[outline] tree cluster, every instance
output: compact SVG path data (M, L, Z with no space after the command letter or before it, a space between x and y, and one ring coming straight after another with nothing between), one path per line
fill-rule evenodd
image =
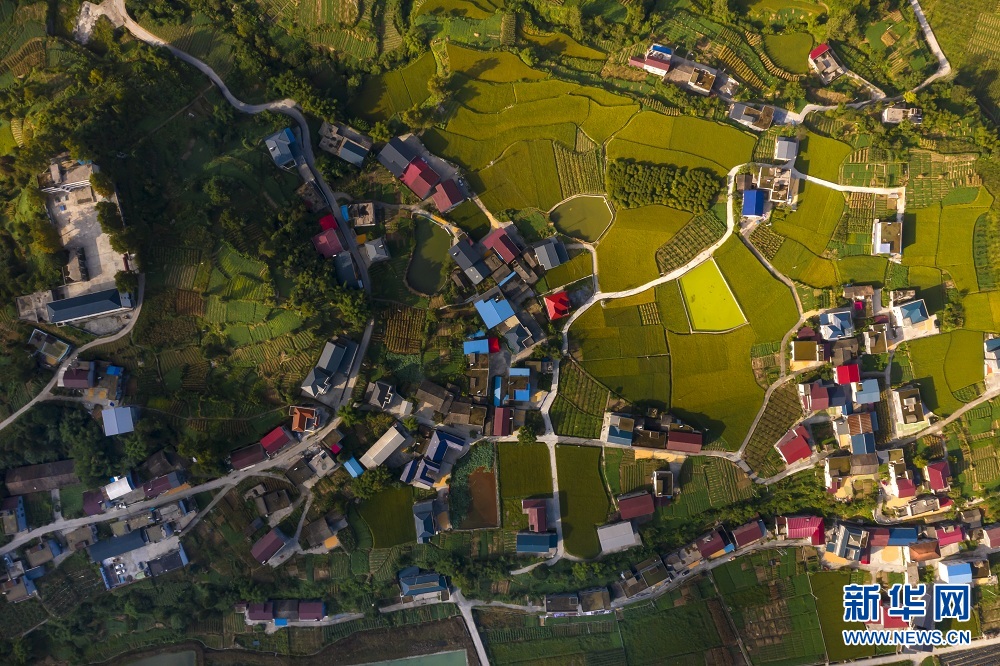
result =
M714 173L706 169L669 165L659 165L628 160L615 160L608 164L606 175L607 191L616 205L627 208L658 204L694 212L702 212L709 207L723 185L722 179Z

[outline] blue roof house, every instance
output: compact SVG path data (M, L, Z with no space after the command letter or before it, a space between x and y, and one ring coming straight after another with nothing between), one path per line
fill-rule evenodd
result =
M558 546L558 535L554 532L534 533L536 532L518 532L516 539L516 554L547 555Z
M357 478L361 476L365 470L355 458L353 457L343 463L344 467L353 478Z
M819 320L820 322L820 331L824 340L838 340L844 338L855 336L855 329L852 314L849 308L821 313Z
M902 323L909 326L917 325L925 321L929 318L924 301L921 299L902 304L897 306L898 316Z
M632 445L634 434L634 428L635 424L634 419L628 416L617 414L611 414L609 420L609 425L606 440L608 443L624 445Z
M759 218L764 215L765 203L766 199L765 192L761 190L754 189L745 191L743 200L742 215L745 217Z
M463 343L463 351L465 355L474 354L489 354L489 341L485 338L482 339L468 340Z
M913 527L890 527L887 545L890 546L903 546L918 541L917 528Z
M875 452L875 439L873 433L858 433L851 436L851 447L853 455L860 455Z
M650 46L649 51L653 53L659 54L665 56L671 57L673 52L671 48L655 43Z
M941 580L946 583L953 584L973 584L973 572L970 562L938 562L938 573Z
M439 464L443 461L449 449L460 451L464 448L465 443L463 439L454 435L439 430L435 430L430 439L426 450L425 457L429 460Z
M878 402L880 398L880 391L877 379L863 379L855 388L854 402L861 404L874 404Z
M437 594L448 590L447 582L444 576L435 572L428 572L420 573L416 567L410 567L399 572L398 579L402 596L420 596L430 594Z
M507 401L522 402L531 402L531 372L529 368L510 368L508 373L509 377L507 399Z
M277 166L284 169L288 169L294 166L296 159L295 155L296 145L296 140L290 128L285 128L265 139L265 143L272 158Z
M514 316L514 310L508 301L499 294L493 298L480 300L474 304L487 329L492 329L510 318Z

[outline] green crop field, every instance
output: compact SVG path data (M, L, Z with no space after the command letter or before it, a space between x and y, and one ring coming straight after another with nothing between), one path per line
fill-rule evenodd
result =
M840 283L834 263L826 258L819 257L802 244L792 239L785 239L771 261L772 265L783 274L796 281L815 287L821 288L838 286Z
M425 81L435 74L435 62L432 54L428 52L401 70L394 70L370 79L352 105L351 110L359 116L375 120L385 120L425 101L429 95Z
M796 548L779 551L764 551L742 556L713 570L712 574L753 663L757 665L780 664L784 665L813 663L825 661L826 655L816 601L813 597L803 562L797 560L800 551Z
M600 287L604 291L611 292L629 289L654 279L661 274L656 259L656 249L671 239L691 218L691 213L657 205L618 211L611 227L601 239L597 246L597 251ZM623 266L628 266L628 270L621 270Z
M550 212L549 217L559 231L573 237L590 242L596 241L612 221L612 213L604 197L590 196L580 196L560 204Z
M608 389L593 379L576 364L567 360L560 363L559 391L550 413L556 433L562 435L595 438L599 436L603 417L610 395Z
M719 509L752 498L756 492L756 486L744 472L732 462L721 458L696 456L684 459L678 480L683 492L663 510L662 515L669 520L686 521L710 509Z
M683 275L679 281L691 323L695 331L722 331L732 329L745 323L746 321L734 296L714 261L709 260Z
M747 248L738 239L730 239L715 253L715 259L722 274L726 279L756 335L756 342L761 343L777 341L795 324L798 318L794 299L788 286L774 278Z
M813 46L813 37L807 33L794 32L772 35L764 35L763 42L765 51L775 64L788 72L802 74L807 73L809 69L807 58L809 52Z
M525 35L525 41L544 49L548 50L566 57L596 60L606 60L607 54L587 46L583 45L566 35L554 33L542 36Z
M490 223L484 212L471 200L467 200L452 210L444 216L468 234L474 242L478 242L490 232Z
M843 600L843 588L852 582L853 574L847 571L824 571L810 575L810 581L819 614L820 623L830 661L846 661L875 655L875 648L871 646L845 646L842 636L842 630L864 629L863 623L857 622L849 623L844 621Z
M922 399L929 409L939 416L947 416L966 402L955 395L959 391L983 381L982 334L974 331L959 330L910 341L907 346L915 381L920 385Z
M787 382L772 392L769 398L763 414L753 431L744 453L747 463L761 476L768 477L780 472L783 467L783 463L773 446L803 416L796 385L792 382Z
M496 445L499 459L499 480L501 497L516 499L551 495L553 490L549 451L545 444L533 444L527 445L511 442L501 442Z
M566 262L547 272L544 277L545 283L548 290L554 290L577 281L583 278L593 275L593 263L591 254L586 251L581 251Z
M813 133L809 133L807 137L800 142L798 156L796 162L796 168L801 172L817 178L837 183L840 171L840 166L851 153L851 148L848 144Z
M529 67L516 56L508 52L496 52L487 54L458 46L448 45L447 52L452 71L486 82L509 83L525 80L540 79L545 78L545 74Z
M711 442L723 438L724 449L736 450L747 433L762 402L763 391L755 380L749 356L749 349L756 339L754 331L751 327L740 327L728 333L680 335L668 332L668 342L671 353L671 410L682 419L708 431L706 441Z
M650 665L671 663L675 664L706 663L701 660L713 649L723 645L713 614L709 608L709 603L718 602L692 601L685 594L683 604L656 611L648 607L628 607L619 626L629 665ZM654 635L656 640L649 640Z
M964 301L964 305L966 316L966 326L971 329L987 332L1000 332L1000 292L992 291L967 295Z
M823 255L841 219L845 205L844 194L812 183L804 182L800 193L798 206L795 211L775 218L772 223L774 231L803 245L816 255Z
M560 508L564 542L567 553L585 558L595 557L602 552L595 528L604 523L608 517L609 504L601 474L601 447L558 445L556 449L557 472L560 482Z
M359 506L360 515L371 530L375 548L388 548L415 540L415 529L412 510L413 504L413 489L408 486L387 488Z

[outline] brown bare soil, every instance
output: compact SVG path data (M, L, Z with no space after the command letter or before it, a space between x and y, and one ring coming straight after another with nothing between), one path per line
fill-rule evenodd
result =
M499 510L497 504L497 486L496 475L492 472L479 469L469 475L468 483L472 502L465 520L462 525L463 529L491 528L499 526Z

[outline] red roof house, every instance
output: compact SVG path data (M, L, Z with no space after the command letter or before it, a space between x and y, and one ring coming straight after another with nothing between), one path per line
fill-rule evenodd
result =
M321 621L326 615L324 602L320 601L301 601L299 604L299 621Z
M808 58L815 59L827 52L831 48L825 43L819 45L809 52Z
M700 538L696 541L696 545L703 558L709 558L723 554L726 548L726 542L719 529L716 529L708 534Z
M272 455L276 453L288 444L294 441L292 434L286 427L282 426L271 431L260 440L260 444L268 454Z
M736 549L743 548L756 542L763 538L766 532L763 523L758 519L745 524L731 531Z
M889 538L890 534L888 528L882 527L868 529L869 537L869 547L884 547L889 545Z
M703 441L703 435L699 432L690 432L675 430L671 430L667 434L666 450L692 454L701 452Z
M805 427L800 425L791 430L789 430L775 446L779 454L788 466L800 460L809 458L812 454L812 450L810 445L808 432Z
M951 475L950 467L947 461L943 460L931 463L927 465L926 470L927 478L930 489L934 492L947 492L950 488L950 483L949 479Z
M338 236L335 228L330 228L314 236L312 239L315 249L325 258L330 258L344 251L343 246Z
M512 412L511 408L499 407L494 410L493 432L493 436L507 436L511 434L511 422Z
M505 263L509 263L515 259L519 251L517 246L507 233L506 229L502 228L498 228L493 231L484 238L481 242L484 247L495 251Z
M654 514L655 508L652 496L647 491L642 493L625 496L618 498L618 504L620 515L623 520L628 520L648 516Z
M822 517L812 516L796 516L786 517L782 516L777 518L777 525L779 533L784 529L786 538L791 539L809 539L812 545L820 545L824 543L824 521Z
M251 554L254 560L264 565L285 546L285 539L283 534L278 528L274 528L254 544L251 549Z
M423 158L417 157L408 165L400 180L408 187L421 199L425 199L430 193L432 188L440 181L440 177L427 163Z
M266 453L263 447L259 443L250 445L232 452L230 459L232 465L234 469L239 470L245 469L261 462L266 459Z
M983 527L983 537L982 541L987 547L992 548L1000 547L1000 523Z
M907 478L896 478L896 485L899 498L908 498L916 496L916 487L912 480Z
M499 338L495 337L489 337L488 340L489 349L489 353L499 353L500 349Z
M328 214L319 219L319 224L322 230L325 231L337 228L337 223L335 218L332 214Z
M960 543L966 538L961 525L950 525L946 526L940 526L935 529L939 546L945 546Z
M835 368L835 380L838 385L842 385L860 382L860 366L855 363L839 366Z
M543 300L550 320L554 321L568 316L571 308L571 304L568 294L564 290L553 294L546 295Z
M461 191L454 179L449 179L438 184L434 189L432 195L433 202L440 212L444 213L450 210L466 199L465 195Z
M909 624L902 617L889 615L889 606L884 600L881 604L881 621L877 622L867 623L867 624L881 627L886 630L902 630L909 629Z
M251 603L247 605L246 614L247 618L251 621L270 621L274 619L273 606L273 602L266 602L262 603Z
M547 502L543 499L524 499L522 502L522 512L528 515L529 531L540 533L548 531L547 520Z

